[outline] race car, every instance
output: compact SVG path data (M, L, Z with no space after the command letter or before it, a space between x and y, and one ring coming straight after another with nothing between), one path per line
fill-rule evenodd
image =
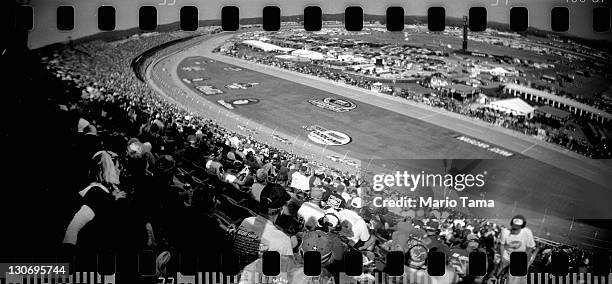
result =
M359 165L358 163L354 161L347 160L343 162L345 163L345 164L352 167L358 167Z

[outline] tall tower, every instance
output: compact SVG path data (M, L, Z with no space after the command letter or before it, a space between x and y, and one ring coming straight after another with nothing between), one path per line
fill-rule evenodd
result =
M464 21L463 26L463 41L462 48L465 53L467 51L468 43L468 18L469 17L465 16L463 18Z

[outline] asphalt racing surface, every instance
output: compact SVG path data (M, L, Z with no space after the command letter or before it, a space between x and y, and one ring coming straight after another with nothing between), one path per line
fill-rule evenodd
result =
M281 129L291 136L301 135L305 136L307 132L301 128L305 125L319 125L325 128L345 133L353 138L351 142L341 148L353 153L352 157L363 159L374 157L403 159L444 158L496 158L498 154L483 150L470 144L457 141L454 137L461 134L451 130L433 126L429 123L367 104L356 102L356 108L350 111L339 113L314 106L307 101L315 99L321 100L328 97L344 98L322 90L246 69L235 71L229 69L235 66L216 61L211 63L205 57L189 57L179 63L177 72L180 79L206 78L205 82L195 82L183 85L198 93L193 84L211 85L223 91L223 94L213 95L199 94L210 101L256 98L260 102L249 105L236 105L233 112L254 121L263 123L270 127ZM243 90L231 90L224 86L235 82L252 82L260 84ZM182 70L193 66L205 68L201 71Z
M608 203L612 199L610 167L598 161L581 158L576 154L543 143L529 137L440 110L416 105L401 99L331 82L310 76L248 62L210 52L233 35L224 33L204 40L199 44L161 59L148 70L148 77L154 88L188 109L219 121L225 126L236 129L236 125L246 125L266 134L263 139L273 144L272 133L294 142L290 150L324 160L326 155L334 154L352 159L360 159L362 168L379 169L384 163L384 171L406 170L413 171L420 169L440 170L444 168L442 161L426 161L413 159L486 159L479 161L454 161L454 168L468 172L486 172L487 185L484 191L464 191L459 195L495 200L495 208L469 209L473 213L493 219L507 219L518 212L529 217L531 227L538 236L585 246L609 247L612 234L608 231L575 222L569 219L612 217ZM305 125L316 125L348 134L353 139L348 145L323 147L305 139L308 132L301 128ZM357 106L353 111L338 113L316 107L307 100L328 98L339 98L354 102ZM506 158L498 154L458 140L457 136L470 137L513 153L512 157ZM258 99L257 103L236 106L232 110L222 107L217 100L231 101L236 99ZM206 95L194 88L195 85L212 85L224 94ZM229 89L224 86L234 83L260 83L247 89ZM200 83L193 82L193 78L205 78ZM187 69L198 65L199 70ZM439 197L439 187L434 189ZM188 79L190 84L181 80Z

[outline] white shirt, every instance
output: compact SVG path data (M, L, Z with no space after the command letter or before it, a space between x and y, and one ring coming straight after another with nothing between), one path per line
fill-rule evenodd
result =
M341 196L345 199L346 203L350 203L348 202L352 199L351 198L350 194L345 191L341 193Z
M535 248L535 243L532 231L528 228L522 228L519 233L515 235L511 234L510 230L506 229L502 229L500 240L502 245L506 245L503 255L504 260L510 261L510 253L515 252L526 252L527 247L531 248Z
M229 138L229 141L231 145L235 147L239 147L240 143L240 139L238 137L234 136L233 136Z
M259 242L259 252L272 251L276 251L280 253L280 255L288 255L292 256L293 252L290 237L280 230L269 220L261 216L254 217L249 217L244 219L238 229L237 233L242 234L251 238L255 241Z
M369 230L367 225L363 218L353 211L348 209L343 209L336 213L339 218L342 224L343 228L341 232L344 235L350 240L356 243L360 240L365 242L365 241L369 240L370 236Z
M318 221L322 216L323 218L325 214L324 210L319 207L315 204L311 202L304 202L300 207L297 214L304 219L305 224L308 224L309 221L313 223L313 219L316 225Z
M290 186L300 190L306 192L310 190L310 182L308 177L299 172L294 172L292 175L291 185Z

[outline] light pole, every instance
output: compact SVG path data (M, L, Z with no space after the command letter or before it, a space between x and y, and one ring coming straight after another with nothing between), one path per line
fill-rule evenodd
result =
M329 145L326 143L322 151L321 155L320 162L323 163L323 156L327 146Z

